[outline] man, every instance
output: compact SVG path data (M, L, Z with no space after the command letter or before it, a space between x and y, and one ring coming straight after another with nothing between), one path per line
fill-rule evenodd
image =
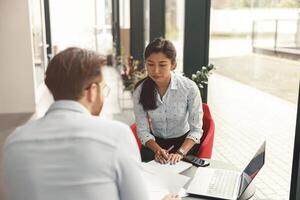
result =
M139 168L140 156L135 139L128 126L118 122L101 119L97 116L101 111L103 104L104 96L108 94L108 88L103 79L101 69L104 60L95 52L77 48L68 48L55 56L50 62L47 69L45 82L52 94L55 101L50 107L45 116L38 120L30 122L18 128L8 137L4 149L4 167L8 193L11 200L97 200L101 199L108 200L147 200L148 196ZM178 200L179 198L171 194L166 196L163 200Z
M108 88L103 80L101 69L104 60L94 52L78 48L68 48L55 56L50 62L47 68L45 82L52 94L55 101L50 107L45 116L38 120L30 122L16 129L14 133L9 136L4 147L4 167L9 199L14 200L97 200L101 199L108 200L136 200L149 199L139 169L140 155L134 138L129 127L121 123L102 119L96 116L101 112L104 97L108 92Z

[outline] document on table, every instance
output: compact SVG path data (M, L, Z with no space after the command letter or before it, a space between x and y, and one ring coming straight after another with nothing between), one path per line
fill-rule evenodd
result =
M160 169L165 170L176 173L180 173L193 166L191 165L193 164L184 161L180 161L177 163L173 165L169 164L170 163L166 164L161 164L159 163L154 160L153 160L149 162L148 163L148 164L154 166L156 168Z
M160 200L166 195L170 193L174 194L178 194L182 187L187 183L190 178L189 177L165 170L160 170L159 168L155 167L148 163L143 163L142 168L142 176L143 176L146 183L146 185L150 200Z

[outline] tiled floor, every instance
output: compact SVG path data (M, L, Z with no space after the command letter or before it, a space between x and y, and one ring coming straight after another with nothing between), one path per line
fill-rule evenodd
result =
M263 169L263 173L260 173L255 181L258 187L256 194L256 199L288 199L289 192L295 129L296 113L296 104L298 100L298 91L300 76L300 62L273 57L255 54L242 55L226 57L212 58L211 61L217 68L215 75L210 80L209 101L217 122L215 154L219 159L223 158L234 164L242 169L245 164L243 160L249 157L250 150L259 145L259 142L265 138L267 141L267 149L266 164ZM243 155L241 160L236 154L235 151ZM230 138L228 142L226 138ZM218 137L219 134L223 135Z
M213 159L224 160L233 164L242 171L263 140L267 140L266 163L262 170L254 181L257 186L256 199L283 200L288 199L289 192L292 161L293 143L295 131L296 113L296 105L287 101L281 99L227 78L218 74L214 74L210 79L208 100L216 126Z

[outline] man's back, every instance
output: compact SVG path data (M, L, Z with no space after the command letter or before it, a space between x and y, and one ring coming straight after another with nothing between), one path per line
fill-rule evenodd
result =
M78 103L73 101L58 101L52 105L46 115L42 118L17 129L8 139L5 146L5 158L4 163L8 189L11 199L16 200L37 200L41 199L46 200L71 200L82 199L89 200L108 199L112 200L117 199L148 199L138 167L140 158L137 146L128 126L120 123L102 119L90 115L86 109Z

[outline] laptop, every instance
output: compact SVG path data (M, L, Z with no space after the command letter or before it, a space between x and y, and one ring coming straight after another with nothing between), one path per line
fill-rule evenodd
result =
M246 167L243 172L234 171L234 170L223 169L209 168L205 168L199 167L196 172L194 177L187 189L187 193L191 194L204 196L209 197L225 199L231 200L240 198L241 196L263 166L265 162L265 150L266 142L265 140L254 156Z

